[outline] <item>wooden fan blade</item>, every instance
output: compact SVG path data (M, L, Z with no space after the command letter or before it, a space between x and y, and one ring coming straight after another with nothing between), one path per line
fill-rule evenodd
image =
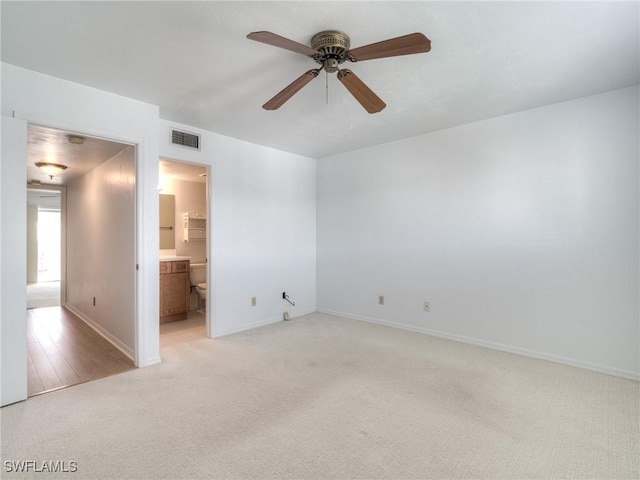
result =
M387 105L380 98L349 69L343 69L338 72L337 77L361 105L366 109L368 113L377 113L384 109Z
M350 61L359 61L380 58L412 54L429 52L431 48L430 41L426 36L421 33L413 33L407 35L394 38L379 42L356 48L347 52L347 56Z
M267 110L276 110L281 106L319 74L320 69L313 69L306 72L286 87L261 107Z
M319 54L320 52L310 47L270 32L266 31L260 31L258 32L253 32L247 35L247 38L253 40L288 50L308 56L313 56Z

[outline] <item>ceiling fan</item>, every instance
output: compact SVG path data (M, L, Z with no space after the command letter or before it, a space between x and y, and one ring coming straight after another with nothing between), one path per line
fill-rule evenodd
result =
M312 38L310 47L270 32L264 31L253 32L247 35L249 39L295 52L309 57L322 66L304 73L263 105L265 110L274 110L280 107L319 74L322 69L329 73L337 72L337 78L363 107L370 113L377 113L386 107L385 103L349 69L340 69L339 65L347 61L354 62L387 57L429 52L431 48L429 39L421 33L414 33L363 46L350 50L350 38L344 33L332 29L315 34Z

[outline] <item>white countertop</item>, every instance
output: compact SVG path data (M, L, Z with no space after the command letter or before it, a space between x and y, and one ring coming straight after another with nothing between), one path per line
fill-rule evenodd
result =
M159 258L160 262L175 261L191 260L191 257L187 256L164 256Z

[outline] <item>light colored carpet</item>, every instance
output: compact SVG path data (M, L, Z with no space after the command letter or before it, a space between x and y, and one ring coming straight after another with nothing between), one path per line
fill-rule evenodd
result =
M53 281L51 282L42 282L27 285L27 309L42 308L57 306L61 306L60 297L60 281Z
M464 478L566 478L637 479L639 475L639 383L571 367L332 316L315 314L214 340L203 339L163 349L163 363L37 397L2 409L2 461L39 460L77 461L78 471L67 478L150 479L173 478L357 479ZM3 478L15 477L4 472Z

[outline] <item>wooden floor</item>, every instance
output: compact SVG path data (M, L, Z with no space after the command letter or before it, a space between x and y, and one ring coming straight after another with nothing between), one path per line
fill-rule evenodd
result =
M36 395L44 392L101 378L120 373L135 368L132 361L77 317L62 307L51 307L27 310L28 390L28 396Z

